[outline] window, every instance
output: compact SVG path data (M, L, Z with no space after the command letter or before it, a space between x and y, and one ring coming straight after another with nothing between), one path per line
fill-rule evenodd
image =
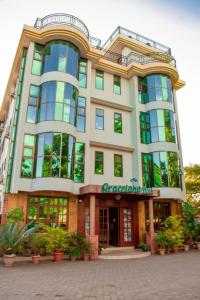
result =
M104 87L104 72L99 70L96 70L96 78L95 85L96 89L102 89L103 91Z
M25 134L24 139L23 151L21 169L21 177L24 177L29 178L33 177L34 161L35 143L35 137L36 136L32 135Z
M38 108L39 104L40 88L39 86L32 85L30 86L29 99L28 103L27 116L26 121L29 123L37 123Z
M150 153L142 153L142 164L143 180L143 186L148 187L152 187L153 185L153 174L152 167L153 169L152 160L152 154Z
M96 108L96 129L98 129L103 130L104 128L104 110L102 109Z
M120 155L114 154L114 176L119 177L123 177L123 162L122 155Z
M152 186L155 187L181 187L180 176L179 161L178 156L176 152L151 152L153 153L146 154L142 153L142 160L143 180L143 184L148 187Z
M121 80L120 76L114 75L113 78L113 92L116 94L120 95L121 93Z
M140 112L140 129L141 139L141 143L147 144L151 143L150 126L150 119L148 111L147 113L143 112Z
M32 74L35 75L41 75L42 71L43 57L43 46L38 44L35 44L33 60L32 69Z
M160 109L161 110L152 110L148 112L141 112L140 115L140 119L141 139L141 143L147 144L155 142L164 142L162 141L171 142L176 142L174 114L172 111Z
M87 60L82 58L81 57L79 64L79 87L86 88L87 86Z
M76 143L75 146L75 156L74 173L74 182L81 183L85 182L84 181L84 158L85 148L85 144L81 143Z
M154 227L155 231L158 231L162 225L162 224L165 220L167 218L171 215L171 204L167 202L154 202L153 205L154 223ZM146 224L146 230L150 229L149 228L149 217L148 204L149 203L145 202Z
M166 75L156 74L152 74L154 75L149 75L143 78L139 77L138 81L139 101L140 103L145 104L152 101L165 101L172 102L173 98L172 90L172 86L170 78Z
M68 199L66 198L50 198L46 197L38 198L33 197L35 198L29 198L28 205L28 222L32 221L36 221L36 222L45 224L54 228L56 227L60 227L64 229L67 229L68 221Z
M86 113L86 99L83 97L78 97L77 114L77 131L81 132L85 132Z
M74 160L75 140L73 136L63 133L43 133L38 135L38 146L36 168L36 177L58 177L70 179L73 179Z
M122 114L120 113L114 113L114 132L118 133L122 133Z
M132 210L130 209L123 209L124 227L124 242L131 242L132 240Z
M66 41L53 41L48 43L47 43L44 48L44 62L43 73L49 72L52 71L56 71L65 72L77 78L78 78L79 53L78 48L71 43Z
M95 151L95 174L102 175L104 172L104 156L103 152L99 152Z
M42 83L40 107L40 113L39 120L41 121L54 120L63 121L75 125L76 114L76 110L78 95L78 90L72 85L68 83L52 81Z

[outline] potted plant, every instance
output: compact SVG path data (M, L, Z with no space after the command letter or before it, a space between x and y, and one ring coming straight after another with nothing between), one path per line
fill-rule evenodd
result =
M157 237L157 243L159 248L159 252L161 256L164 256L166 254L167 238L165 234L164 230L160 230L159 232L158 230Z
M177 253L179 249L179 247L183 246L184 239L183 228L182 223L181 225L181 220L179 216L169 216L164 222L163 229L166 236L168 242L173 250L174 253Z
M4 227L0 224L0 243L3 249L4 255L3 259L5 267L11 267L14 265L15 261L15 251L17 246L39 229L39 227L32 222L29 223L22 227L21 228L20 223L13 224L13 223L9 224Z
M149 245L146 243L143 242L139 244L139 248L142 249L143 252L145 252L149 251Z
M81 235L78 233L70 233L67 237L67 252L69 255L71 260L75 260L79 257L83 256L84 255L85 241L85 237Z
M46 245L46 249L48 253L53 253L53 258L54 262L60 262L62 259L65 251L67 247L67 232L61 228L59 227L52 228L52 227L46 225L42 225L42 228L46 234L43 238L45 241Z
M43 236L39 234L33 234L30 239L29 242L28 247L29 245L32 255L32 260L33 264L39 264L41 256L40 255L42 254L44 246L44 236Z
M70 256L70 260L72 261L76 261L77 258L80 257L81 253L80 249L76 248L71 248L73 249L69 250L69 252L68 252Z
M184 232L184 249L185 251L189 251L189 248L192 243L192 240L196 233L197 225L196 217L197 215L197 210L191 203L185 202L184 202L182 206L183 215L183 219L182 223Z
M90 257L92 249L92 245L90 240L86 239L84 240L83 253L83 260L85 261L89 261L90 259Z

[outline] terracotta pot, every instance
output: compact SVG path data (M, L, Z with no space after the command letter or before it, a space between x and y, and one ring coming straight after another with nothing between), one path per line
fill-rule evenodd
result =
M174 246L173 248L173 252L176 253L178 253L179 249L179 247L178 246Z
M186 244L184 246L184 251L187 252L189 251L190 247L190 245Z
M89 261L90 259L90 255L88 254L84 254L83 257L84 262L85 261Z
M166 251L166 249L162 248L160 248L159 251L160 255L163 256L165 255Z
M200 250L200 242L197 242L196 245L198 250Z
M3 257L4 266L6 267L10 267L14 266L15 262L15 259L16 255L15 254L7 255L5 254Z
M32 259L33 264L39 264L40 260L40 255L34 255L33 254Z
M169 255L171 251L171 249L169 248L166 249L166 254Z
M70 260L74 262L76 261L76 256L70 256Z
M63 251L54 251L53 254L53 258L54 262L60 262L62 260L64 253Z

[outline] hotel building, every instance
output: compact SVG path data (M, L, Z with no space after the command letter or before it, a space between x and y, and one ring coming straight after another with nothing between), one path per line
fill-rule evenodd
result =
M53 226L60 226L71 232L79 232L106 246L136 246L143 239L146 232L150 231L150 241L164 219L170 215L179 214L181 203L185 197L181 148L176 95L176 91L185 85L180 78L170 48L125 28L118 27L103 45L100 40L89 35L88 29L84 23L74 16L63 14L55 14L36 20L34 27L25 25L23 29L1 107L0 116L1 141L0 146L0 191L2 212L2 223L6 224L6 213L17 207L23 208L26 221L34 220Z

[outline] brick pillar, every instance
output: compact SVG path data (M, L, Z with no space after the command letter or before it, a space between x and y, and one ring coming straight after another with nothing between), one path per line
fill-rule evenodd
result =
M152 254L156 253L155 252L155 238L154 229L153 214L153 198L150 198L149 201L149 225L150 241L150 249Z
M177 215L177 201L173 200L171 202L171 214L172 216Z
M144 238L146 231L146 226L145 209L145 201L138 201L138 214L139 230L139 242L142 243L140 242L145 242Z
M68 214L68 232L77 232L77 212L78 214L77 201L78 201L77 196L71 196L69 197Z
M96 203L95 195L91 194L90 197L90 234L89 238L92 244L92 253L91 258L93 259L97 259L98 257L98 235L95 235L95 207L96 209L95 201Z

